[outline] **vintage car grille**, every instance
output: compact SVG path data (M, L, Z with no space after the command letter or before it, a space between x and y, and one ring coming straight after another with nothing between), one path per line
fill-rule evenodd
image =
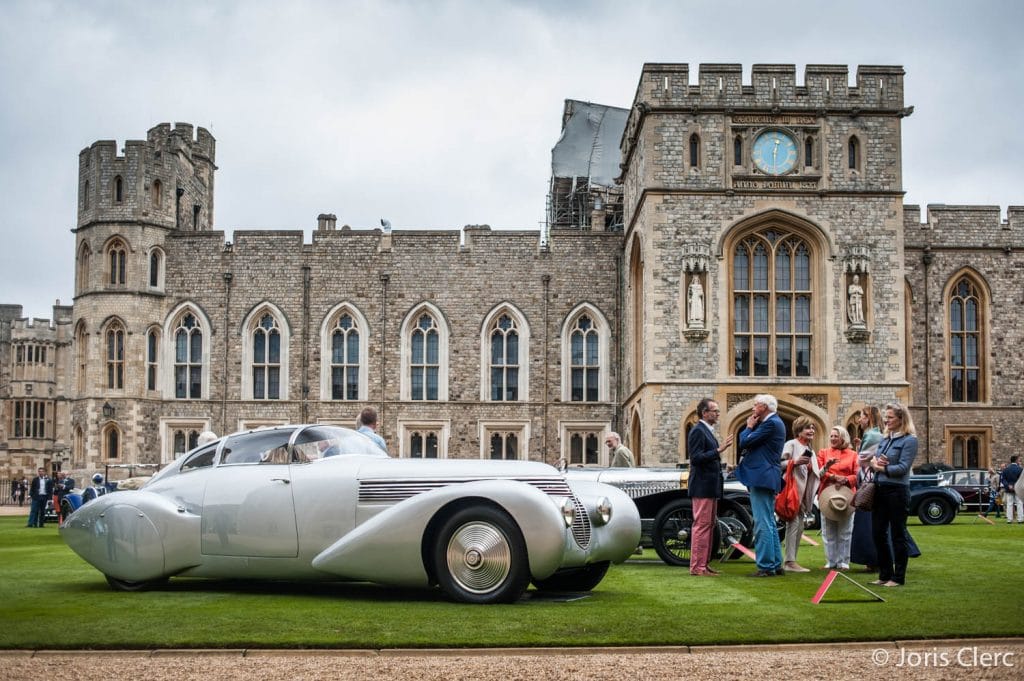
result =
M396 503L421 493L451 485L494 479L495 478L460 478L412 479L377 479L360 481L359 503ZM573 496L566 479L556 476L546 477L513 478L526 483L551 496Z
M653 482L610 482L608 483L620 488L624 492L632 499L636 499L664 492L686 489L677 482L661 481L655 481Z
M575 515L571 530L575 542L583 549L588 549L591 539L591 524L589 516L585 507L581 501L574 495L572 496L575 508Z

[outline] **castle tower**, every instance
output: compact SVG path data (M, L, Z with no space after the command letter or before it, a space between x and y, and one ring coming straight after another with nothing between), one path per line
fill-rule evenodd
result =
M84 457L114 462L129 448L137 452L153 444L145 441L142 402L160 397L155 368L167 309L165 276L169 265L175 270L181 263L168 263L167 239L176 234L211 231L213 222L215 157L215 140L206 129L182 123L162 124L149 130L146 140L126 141L120 156L115 141L98 141L80 152L74 315L75 354L71 373L73 462L77 467L90 464Z
M738 432L756 393L771 393L780 398L780 413L787 422L802 414L816 420L821 447L832 424L847 424L858 407L908 396L905 369L905 327L901 152L901 121L911 111L903 105L903 69L895 66L860 66L852 86L846 66L808 65L800 85L793 65L753 65L751 84L743 84L741 65L703 64L693 85L687 64L645 64L622 140L625 241L624 321L625 329L624 415L629 433L644 434L648 443L630 442L635 454L669 463L685 459L686 430L696 421L695 407L700 397L713 397L722 405L722 432Z

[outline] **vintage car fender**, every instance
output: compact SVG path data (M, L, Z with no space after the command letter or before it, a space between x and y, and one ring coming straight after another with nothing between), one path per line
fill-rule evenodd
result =
M145 581L172 575L200 563L199 539L200 517L160 495L144 491L126 491L102 496L84 505L68 517L59 530L65 542L80 556L103 573L122 580Z
M617 487L597 481L580 479L567 481L572 491L583 503L590 515L591 521L594 526L590 562L609 560L613 563L621 563L633 555L641 540L641 517L636 505L628 494ZM596 504L602 497L607 498L611 505L612 513L610 521L603 525L597 515Z
M425 586L429 581L423 557L423 538L428 526L437 513L451 502L464 502L498 505L511 515L519 527L526 544L531 575L540 579L550 576L561 566L565 549L567 527L552 497L523 482L512 480L486 480L448 486L419 494L387 508L360 525L316 556L311 563L314 568L349 579L364 580L410 586ZM411 536L420 541L410 541Z

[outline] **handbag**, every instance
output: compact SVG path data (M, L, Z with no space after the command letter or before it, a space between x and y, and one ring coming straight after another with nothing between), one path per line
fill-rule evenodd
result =
M784 484L782 489L775 499L775 511L777 516L781 519L788 522L793 520L799 515L801 504L801 495L794 474L793 476L794 461L790 460L783 478Z
M863 511L872 511L875 492L875 485L874 481L869 481L863 483L858 487L853 499L853 505L855 509Z

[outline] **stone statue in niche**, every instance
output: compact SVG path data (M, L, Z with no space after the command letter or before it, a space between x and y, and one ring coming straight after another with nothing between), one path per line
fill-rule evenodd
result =
M863 327L865 323L863 304L864 290L859 282L859 275L855 274L848 288L848 318L851 324L856 327Z
M703 328L704 324L704 291L698 274L692 275L690 284L688 289L687 320L687 324L688 328Z

